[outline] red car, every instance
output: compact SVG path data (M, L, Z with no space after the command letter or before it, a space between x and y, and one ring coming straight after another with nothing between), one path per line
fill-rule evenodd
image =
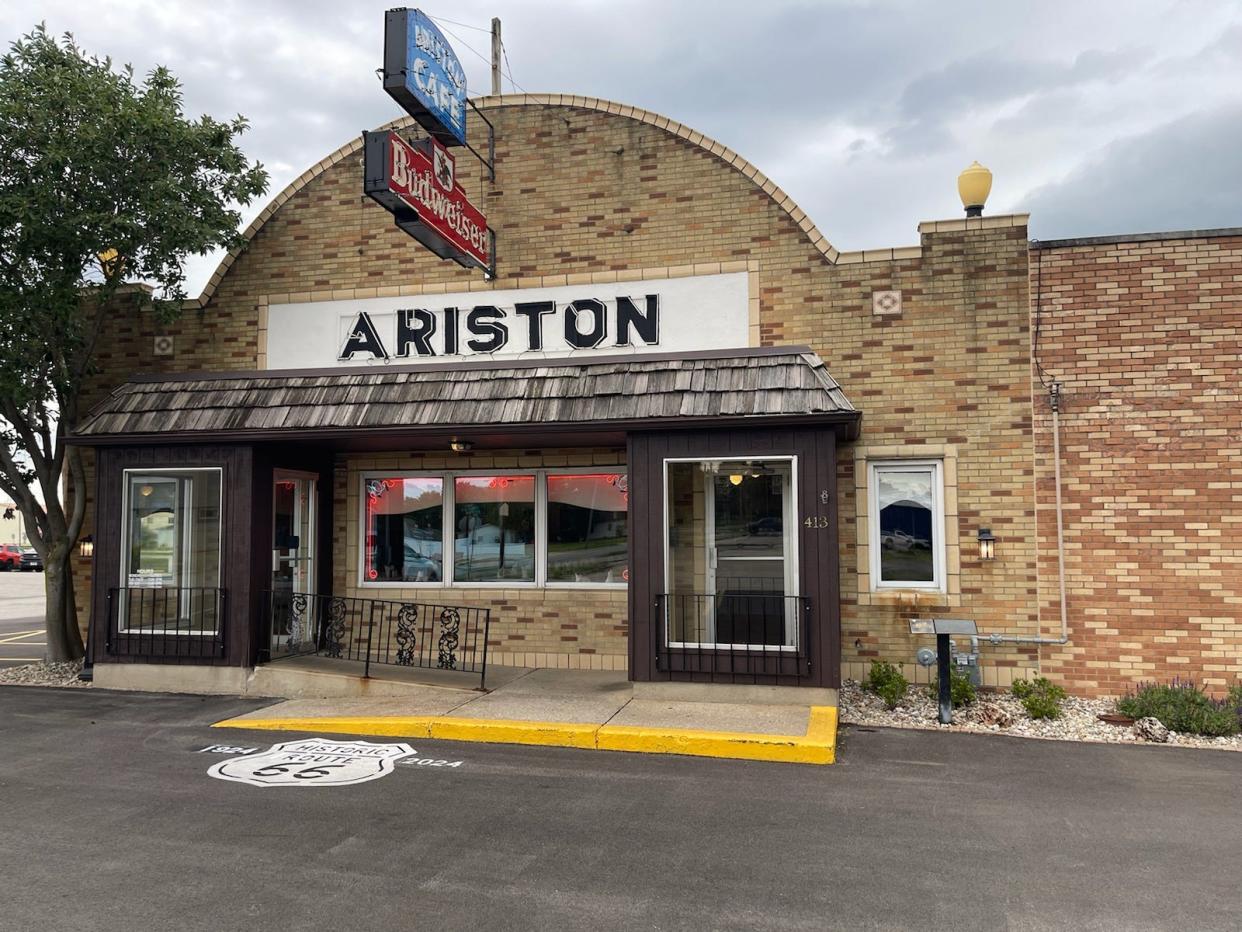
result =
M20 568L21 554L21 547L11 544L4 544L0 546L0 570L5 571L16 570Z

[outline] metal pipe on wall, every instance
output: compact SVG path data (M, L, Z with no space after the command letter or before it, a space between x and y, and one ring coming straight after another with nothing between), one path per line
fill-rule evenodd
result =
M1040 636L1020 636L993 634L980 636L992 644L1013 643L1063 645L1069 642L1064 546L1059 417L1060 382L1054 381L1049 386L1049 401L1051 406L1054 462L1055 510L1058 571L1060 624L1061 633L1059 638L1048 638Z

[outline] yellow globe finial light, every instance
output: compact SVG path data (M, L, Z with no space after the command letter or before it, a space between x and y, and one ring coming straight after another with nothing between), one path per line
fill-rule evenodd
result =
M982 215L983 208L991 189L992 181L992 172L975 160L968 168L961 172L958 178L958 189L967 217L978 217Z
M100 267L106 277L110 279L116 275L120 270L119 252L114 248L109 248L97 254L97 258L100 264Z

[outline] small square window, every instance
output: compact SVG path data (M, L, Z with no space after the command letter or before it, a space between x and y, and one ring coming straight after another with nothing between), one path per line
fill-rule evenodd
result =
M942 468L940 461L891 461L870 463L868 514L872 585L874 589L919 589L944 591L944 526Z

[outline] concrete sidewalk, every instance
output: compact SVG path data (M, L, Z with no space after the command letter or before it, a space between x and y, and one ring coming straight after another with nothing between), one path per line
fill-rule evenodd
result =
M486 693L449 687L408 685L399 697L336 699L294 699L217 723L216 727L460 740L822 764L835 760L837 712L836 706L763 702L722 702L636 696L624 674L546 669L529 671Z

